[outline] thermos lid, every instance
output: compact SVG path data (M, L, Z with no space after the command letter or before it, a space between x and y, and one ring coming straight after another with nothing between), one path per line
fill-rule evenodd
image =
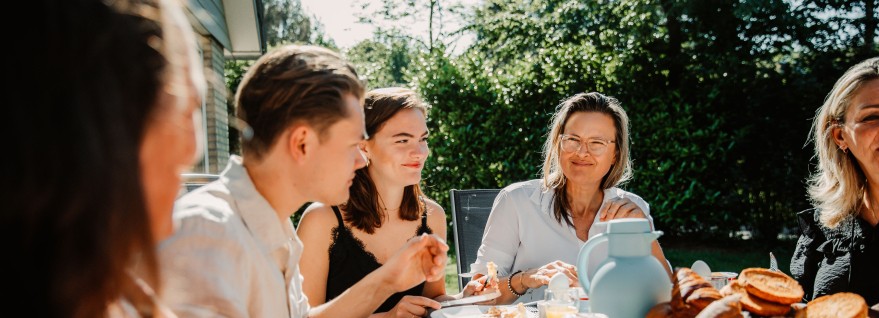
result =
M633 234L648 233L652 232L648 219L634 218L627 218L625 219L618 219L612 220L608 222L608 228L607 233L612 234Z

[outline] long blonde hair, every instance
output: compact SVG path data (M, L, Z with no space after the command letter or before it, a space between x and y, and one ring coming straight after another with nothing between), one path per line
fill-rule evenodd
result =
M832 130L844 121L844 117L850 105L851 98L867 81L879 79L879 58L870 58L849 68L835 84L822 105L818 110L813 122L813 129L809 138L815 142L815 155L818 159L817 171L813 173L808 182L810 199L819 212L821 224L833 229L849 216L856 216L861 203L865 194L866 176L854 157L838 147L833 140Z
M566 214L570 207L565 185L567 180L562 171L559 156L559 136L562 132L567 121L571 115L580 112L594 112L608 115L613 119L616 130L615 140L616 158L610 170L603 178L600 188L607 189L617 186L629 180L632 175L632 165L629 152L629 127L628 116L617 99L594 92L589 93L579 93L562 102L553 116L551 126L544 145L543 154L544 159L542 172L543 188L555 190L553 207L555 219L560 222L564 221L569 225L574 226Z

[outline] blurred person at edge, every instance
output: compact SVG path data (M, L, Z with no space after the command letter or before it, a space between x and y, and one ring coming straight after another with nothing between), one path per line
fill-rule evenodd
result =
M162 292L155 245L174 231L171 215L182 173L189 169L200 151L199 104L206 86L194 46L195 39L179 3L171 0L35 0L26 3L34 13L27 28L14 32L27 52L14 60L14 78L11 82L12 113L3 126L14 128L3 171L3 235L11 236L12 260L4 261L4 271L14 283L5 297L9 304L33 317L174 317L155 295ZM38 94L25 94L37 87Z
M543 178L515 183L502 189L496 198L489 216L476 260L470 267L475 280L484 280L488 260L497 264L501 295L496 303L526 302L543 299L543 291L553 275L560 273L567 275L572 286L579 286L577 270L575 266L580 247L589 239L607 230L606 221L624 218L644 218L652 224L648 204L637 195L617 188L631 176L628 117L617 99L594 92L577 94L562 102L554 115L544 147ZM597 269L600 262L607 258L607 244L597 246L589 261L590 268ZM652 243L652 252L671 276L671 270L657 241Z
M410 239L381 266L328 303L310 309L302 284L304 279L300 273L299 262L304 250L312 247L302 245L290 218L304 203L317 201L335 205L346 202L357 169L367 164L359 146L365 138L364 114L362 108L364 88L352 66L333 51L315 46L284 46L267 53L248 69L236 93L237 116L249 126L253 135L243 134L243 156L232 156L220 179L184 195L177 201L174 217L180 226L173 236L161 243L160 252L167 292L162 296L178 314L187 316L272 317L366 317L392 294L409 289L425 281L435 281L443 278L448 246L438 237L426 234Z
M805 302L821 296L845 291L859 294L871 305L879 303L879 213L879 58L874 57L861 62L848 69L837 81L817 112L810 137L815 143L815 156L818 160L817 170L813 173L809 181L809 194L813 208L797 213L801 231L790 266L791 273L805 289Z

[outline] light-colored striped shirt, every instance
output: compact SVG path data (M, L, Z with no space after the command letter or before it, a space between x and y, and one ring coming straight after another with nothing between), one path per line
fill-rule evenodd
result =
M307 317L308 301L302 289L302 278L298 266L303 246L296 234L292 222L280 222L273 208L256 189L239 157L232 156L220 179L183 196L175 204L174 219L178 226L174 235L160 244L160 260L162 264L163 289L162 298L181 317Z

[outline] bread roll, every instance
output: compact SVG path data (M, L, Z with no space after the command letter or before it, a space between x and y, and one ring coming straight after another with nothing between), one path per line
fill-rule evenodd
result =
M649 310L645 317L648 318L672 318L672 310L671 306L669 302L664 302L656 305Z
M762 316L782 316L787 314L791 309L790 305L771 302L751 295L739 280L733 280L726 286L723 289L725 293L736 294L741 294L741 304L744 309L751 313Z
M717 300L721 299L721 295L713 285L690 269L688 268L681 268L676 273L675 278L675 282L672 293L671 307L676 317L694 317L711 303Z
M742 312L742 307L740 301L742 295L738 294L732 294L710 304L697 315L696 318L739 318L743 317Z
M804 291L801 285L791 277L781 272L773 271L763 268L747 268L742 271L738 278L739 282L743 284L747 291L753 295L771 302L788 305L801 301L804 295Z
M805 308L805 318L812 318L837 317L842 318L864 318L868 317L868 308L864 298L857 294L845 292L841 292L835 294L822 296L810 301Z

